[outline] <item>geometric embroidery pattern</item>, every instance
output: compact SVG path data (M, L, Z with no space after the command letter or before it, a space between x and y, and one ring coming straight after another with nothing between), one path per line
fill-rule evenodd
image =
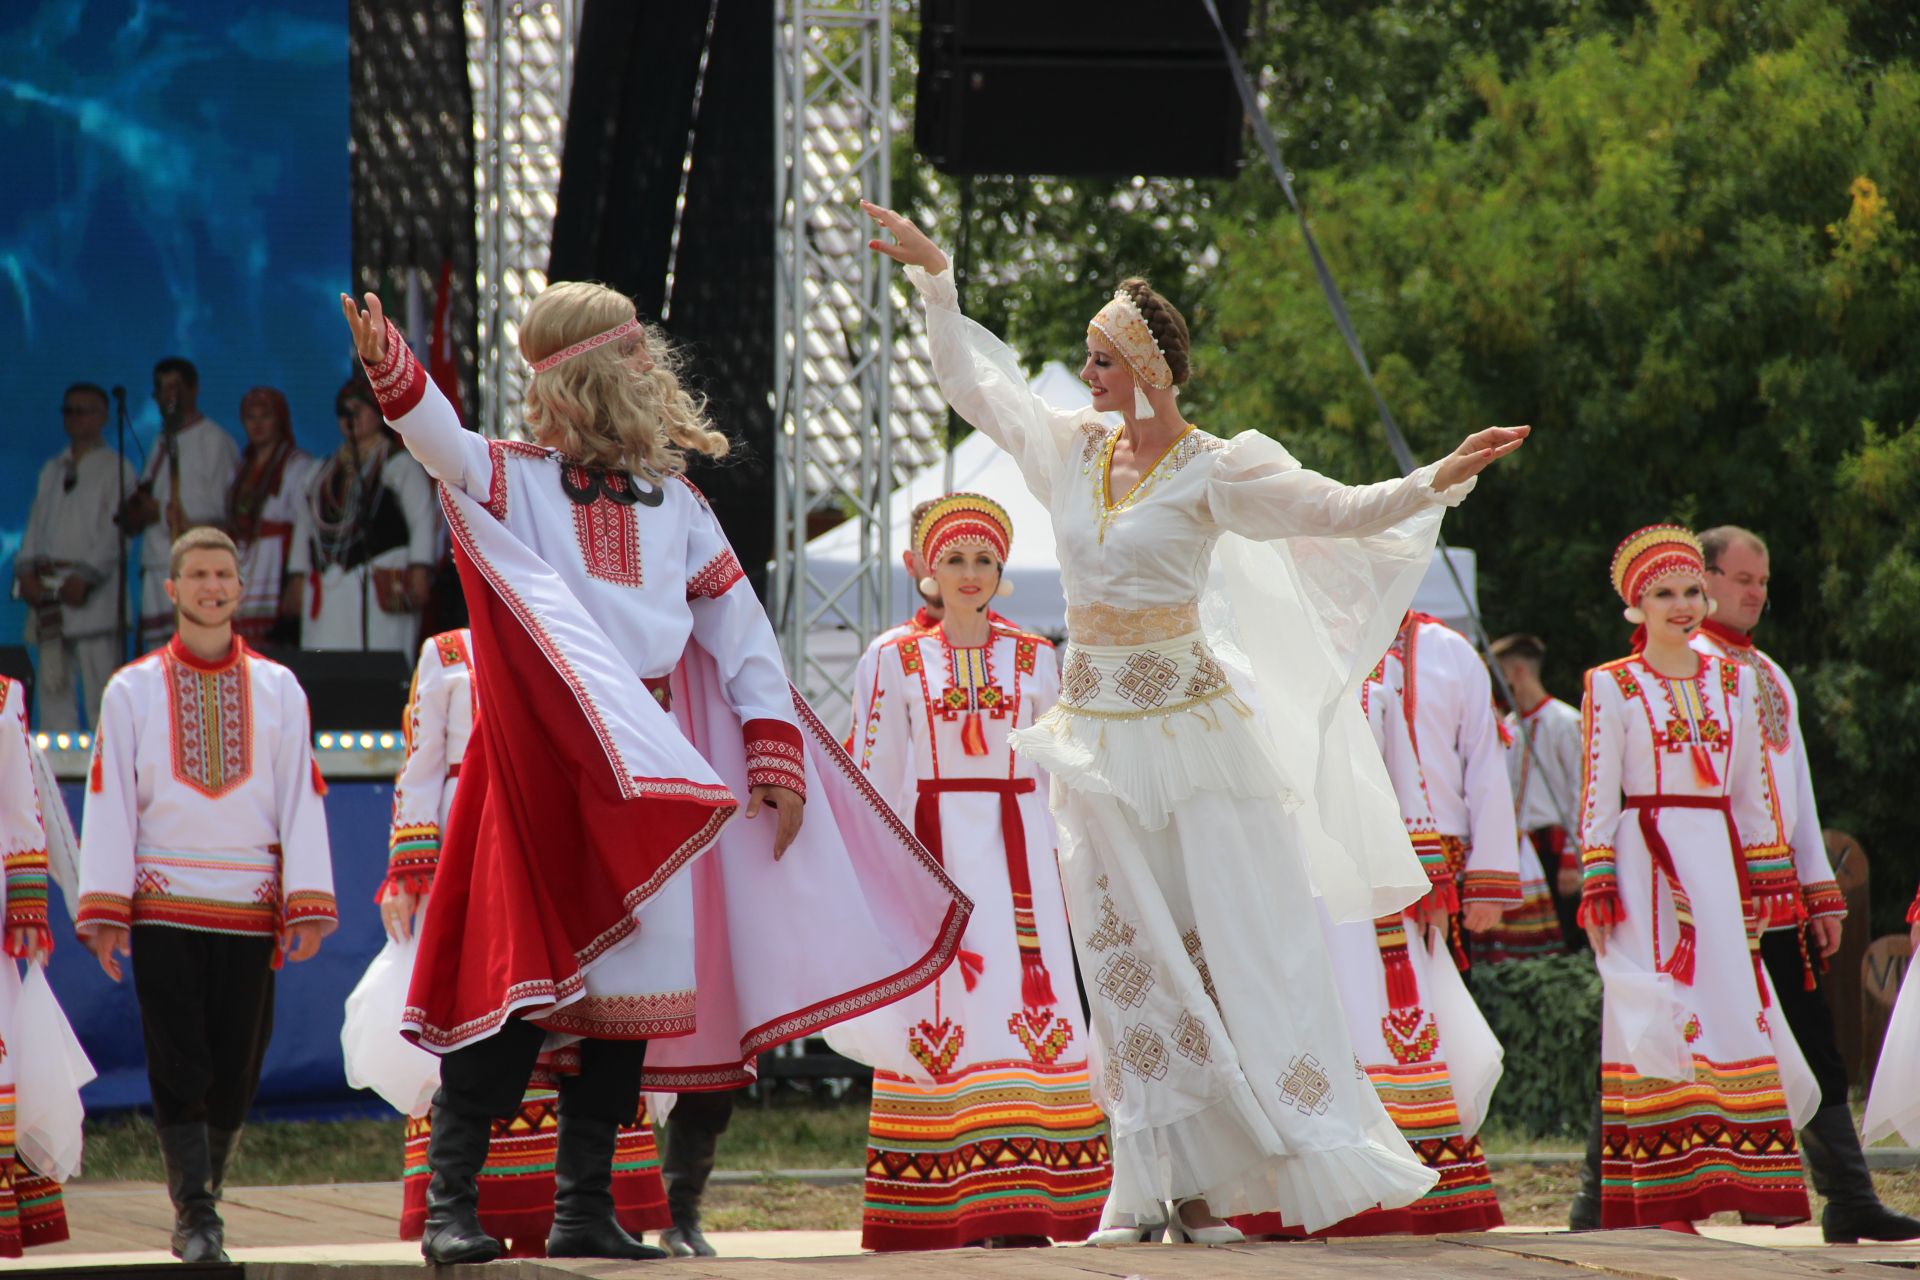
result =
M624 494L632 492L630 477L620 472L591 473L579 466L566 466L562 474L581 490L598 479L591 502L571 501L574 529L588 576L635 589L643 584L637 515L631 502L621 503L599 490L603 488Z
M1165 1040L1150 1028L1136 1024L1126 1030L1117 1049L1116 1056L1124 1069L1144 1079L1162 1080L1168 1072L1169 1056Z
M1150 966L1129 951L1123 951L1109 958L1098 974L1097 980L1102 996L1125 1008L1137 1008L1143 1004L1155 981Z
M1083 651L1075 650L1062 673L1062 691L1070 704L1086 704L1098 694L1102 682L1100 674L1090 659Z
M909 1030L908 1043L909 1051L929 1073L937 1077L950 1070L964 1043L964 1028L954 1025L951 1019L943 1019L937 1024L923 1020Z
M1402 1009L1391 1009L1381 1020L1383 1039L1398 1064L1405 1066L1425 1063L1432 1060L1438 1048L1438 1030L1433 1018L1417 1005Z
M1225 672L1203 644L1197 641L1192 644L1192 651L1198 662L1194 673L1190 676L1184 691L1186 697L1190 699L1204 698L1228 684Z
M1143 710L1163 705L1178 680L1178 669L1175 663L1162 655L1144 651L1130 654L1118 681L1118 693Z
M687 600L699 598L712 599L718 598L744 577L744 572L732 550L728 547L720 552L690 579L687 585Z
M1204 955L1199 931L1197 926L1182 934L1183 945L1202 982L1206 994L1218 1009L1219 1001Z
M245 783L252 769L250 679L245 652L220 671L202 671L167 655L165 665L168 681L173 775L177 780L214 799Z
M1063 1017L1055 1018L1049 1009L1040 1012L1022 1011L1012 1014L1008 1021L1009 1030L1015 1034L1032 1060L1049 1065L1054 1064L1072 1040L1073 1034L1069 1022Z
M1099 907L1100 922L1086 940L1090 949L1103 952L1117 945L1121 946L1130 945L1136 937L1135 927L1121 919L1111 895L1103 892ZM1098 886L1104 890L1108 887L1107 876L1101 876Z
M1302 1115L1322 1115L1330 1108L1331 1084L1320 1062L1313 1054L1298 1054L1290 1061L1287 1073L1278 1079L1281 1101L1296 1108Z
M1203 1023L1190 1012L1183 1011L1172 1031L1174 1050L1198 1065L1206 1063L1210 1055L1210 1038Z

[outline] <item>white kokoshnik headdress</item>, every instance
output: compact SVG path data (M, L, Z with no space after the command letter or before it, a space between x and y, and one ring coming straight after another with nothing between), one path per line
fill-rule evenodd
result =
M1123 290L1116 290L1113 297L1089 323L1089 333L1097 333L1111 345L1135 377L1135 418L1153 418L1154 410L1138 383L1164 390L1173 387L1173 375L1169 364L1144 315L1130 296Z

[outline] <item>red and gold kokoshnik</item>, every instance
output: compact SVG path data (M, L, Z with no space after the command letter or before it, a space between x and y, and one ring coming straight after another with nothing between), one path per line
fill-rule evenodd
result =
M1009 556L1012 534L1011 519L1005 509L991 499L979 494L960 492L936 500L923 515L914 532L914 544L929 564L933 563L954 544L985 545L1004 563Z
M1674 576L1690 576L1705 580L1705 566L1701 543L1690 530L1675 524L1659 524L1643 528L1626 538L1615 551L1611 566L1611 582L1625 604L1635 607L1648 589L1658 582Z

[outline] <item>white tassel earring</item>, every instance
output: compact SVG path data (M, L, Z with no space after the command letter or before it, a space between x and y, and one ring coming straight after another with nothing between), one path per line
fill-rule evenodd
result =
M938 582L932 576L919 578L917 585L923 596L937 599L940 595Z
M1637 626L1644 625L1647 619L1644 611L1637 606L1629 606L1623 610L1623 616L1628 622Z
M1155 415L1155 409L1144 393L1144 388L1136 382L1134 402L1136 419L1152 419Z

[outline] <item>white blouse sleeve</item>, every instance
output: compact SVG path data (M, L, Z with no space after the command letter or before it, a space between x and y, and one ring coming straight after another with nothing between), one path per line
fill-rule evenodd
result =
M1398 479L1357 486L1346 485L1301 466L1280 443L1251 430L1234 437L1219 451L1203 495L1209 519L1222 530L1257 541L1294 537L1362 537L1383 532L1430 506L1457 506L1475 486L1476 476L1442 493L1433 487L1437 461Z
M960 312L951 270L934 275L910 265L905 274L924 299L934 374L944 399L966 421L1014 458L1030 491L1043 502L1049 501L1056 474L1068 463L1081 438L1081 427L1098 421L1090 411L1058 411L1033 392L1012 351L993 334Z

